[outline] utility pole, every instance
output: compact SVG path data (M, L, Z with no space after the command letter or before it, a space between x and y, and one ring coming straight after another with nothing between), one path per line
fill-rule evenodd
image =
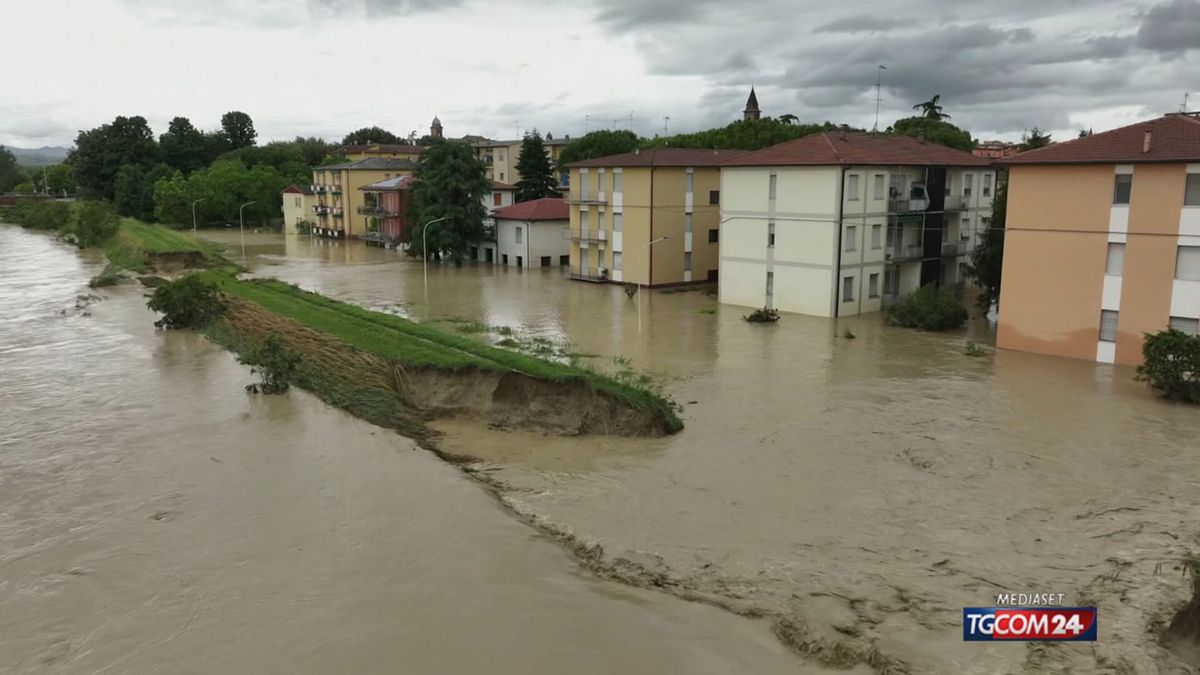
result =
M1185 92L1181 112L1186 113L1188 112L1188 104L1189 100L1190 92Z
M875 120L873 127L873 132L878 132L878 125L881 96L881 84L882 72L887 68L883 65L879 65L877 71L876 93Z
M590 120L590 114L585 114L585 136L588 132L589 134Z
M629 124L628 128L631 132L632 131L633 123L633 115L634 115L633 111L630 111L629 116Z

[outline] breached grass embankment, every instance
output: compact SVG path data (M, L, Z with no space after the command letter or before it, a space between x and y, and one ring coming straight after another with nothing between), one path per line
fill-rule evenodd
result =
M219 254L216 248L182 232L161 226L148 224L131 218L123 218L115 235L103 246L109 265L106 274L121 271L139 272L172 272L190 268L204 268L228 264Z
M530 429L559 434L666 435L683 428L670 402L649 389L620 382L604 374L501 349L388 314L370 311L273 280L242 280L222 271L201 273L220 288L228 305L223 319L207 331L214 340L241 354L274 333L303 357L296 384L364 419L422 440L428 436L423 421L436 417L469 417L500 428Z

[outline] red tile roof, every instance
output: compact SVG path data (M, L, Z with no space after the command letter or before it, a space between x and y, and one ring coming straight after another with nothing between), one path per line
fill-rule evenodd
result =
M717 150L659 147L576 162L568 165L570 167L695 167L716 166L724 160L744 155L749 151L742 150Z
M512 220L536 221L541 220L569 220L569 207L566 201L560 197L547 197L539 199L523 202L508 206L493 209L491 213L494 218Z
M1200 162L1200 117L1195 113L1188 114L1172 113L1159 118L1080 138L1027 151L1002 160L1002 164L1021 165L1025 164L1126 163L1172 162ZM1149 133L1149 151L1145 150L1146 134Z
M721 162L721 166L853 165L965 166L987 166L990 161L956 149L913 137L858 133L822 132L779 144Z
M309 195L313 194L310 186L308 185L299 186L295 184L291 184L282 191L283 193L292 194L300 194Z

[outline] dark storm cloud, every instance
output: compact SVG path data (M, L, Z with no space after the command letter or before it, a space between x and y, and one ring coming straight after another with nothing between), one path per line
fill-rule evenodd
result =
M1200 49L1200 0L1174 0L1151 8L1145 15L1137 33L1137 45L1142 48L1160 52L1181 52L1194 49Z
M692 22L703 19L710 8L723 4L715 0L600 0L596 3L598 8L597 20L617 30L627 30L642 27L653 27L665 24L679 24Z
M802 8L790 0L759 0L749 6L707 6L704 13L689 12L690 3L672 2L645 10L637 0L597 0L604 25L615 34L631 37L651 74L701 76L708 83L699 104L715 107L712 116L727 120L736 118L751 82L756 84L765 114L791 113L812 121L832 120L871 126L878 66L884 64L881 123L912 114L911 105L939 93L956 123L988 133L1017 133L1030 127L1069 129L1072 116L1119 108L1142 107L1146 117L1176 108L1180 92L1195 85L1196 57L1200 52L1200 0L1172 0L1147 6L1135 0L1008 0L961 0L951 6L934 0L874 0L867 14L859 7L811 3ZM647 12L674 23L670 31L643 23ZM1163 62L1161 53L1175 57Z

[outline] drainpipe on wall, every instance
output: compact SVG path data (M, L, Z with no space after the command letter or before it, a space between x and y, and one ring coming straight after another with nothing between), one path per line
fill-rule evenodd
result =
M654 225L654 174L656 167L651 166L651 173L650 197L649 218L649 236L648 241L654 241L655 238L653 229ZM651 287L653 275L653 246L647 246L648 260L648 276L646 285Z
M833 288L833 317L838 318L840 314L841 290L841 268L843 243L842 238L844 206L844 189L848 167L844 166L841 169L841 176L837 193L838 207L836 224L837 228L837 249Z

